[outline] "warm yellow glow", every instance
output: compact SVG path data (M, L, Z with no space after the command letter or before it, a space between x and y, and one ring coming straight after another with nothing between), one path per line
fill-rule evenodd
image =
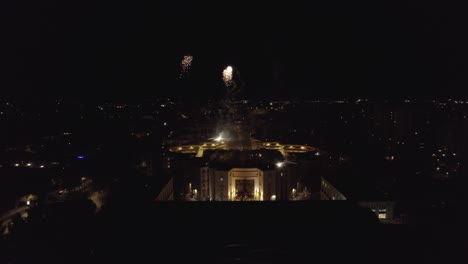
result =
M32 165L32 163L27 163L26 166L31 167Z
M303 146L300 147L302 150L306 148Z
M225 84L226 87L228 87L232 85L233 69L231 66L228 66L227 68L223 70L223 80Z
M211 143L211 146L215 146L217 145L213 143L212 145Z
M192 61L193 61L193 56L187 55L185 56L184 56L181 62L181 69L180 76L178 77L183 78L185 74L186 76L190 70Z
M192 146L190 146L190 149L194 149L194 147Z
M176 149L181 150L182 150L182 147L179 147Z
M15 167L19 167L20 164L19 163L15 163L14 165Z
M266 146L270 146L270 143L266 143Z
M271 201L276 201L276 195L272 195L270 198Z

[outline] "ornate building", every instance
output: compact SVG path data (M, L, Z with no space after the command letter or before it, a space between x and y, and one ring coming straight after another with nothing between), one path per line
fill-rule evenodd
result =
M187 158L184 163L179 163L177 166L186 168L173 176L180 178L179 185L174 187L175 193L179 193L180 199L205 201L260 201L306 199L311 195L300 195L308 191L306 186L303 182L304 174L297 169L296 163L289 160L292 155L311 153L317 151L313 147L302 145L285 145L278 142L261 142L250 139L250 149L231 149L235 144L229 144L221 138L217 138L212 142L207 142L197 145L176 146L170 149L173 153L178 154L181 160ZM199 174L194 173L196 167L199 167Z

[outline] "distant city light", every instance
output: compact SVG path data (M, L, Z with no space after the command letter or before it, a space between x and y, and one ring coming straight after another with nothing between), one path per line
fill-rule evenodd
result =
M40 165L40 168L44 168L45 166L44 165Z
M75 158L79 159L83 159L87 156L81 155L79 155Z
M15 167L19 167L21 165L19 163L15 163L14 165Z
M26 205L30 205L30 201L28 199L26 202Z
M32 163L27 163L26 165L27 167L31 167L32 165Z
M277 162L276 165L279 169L280 168L284 166L284 162Z

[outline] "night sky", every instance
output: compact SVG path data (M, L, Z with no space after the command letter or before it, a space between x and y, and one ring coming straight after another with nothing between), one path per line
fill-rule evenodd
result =
M1 86L5 94L59 96L69 95L84 98L105 98L170 96L183 99L221 97L222 90L221 70L228 65L235 65L244 83L242 97L254 99L271 98L275 99L306 98L367 95L374 96L467 96L467 90L467 19L462 6L441 5L425 1L404 3L373 1L358 4L348 1L323 4L289 1L279 4L268 1L220 1L205 3L198 1L145 1L111 1L107 2L81 1L77 2L44 0L46 1L3 1L0 7L3 27L2 70ZM186 53L194 56L190 80L183 82L178 81L180 59Z

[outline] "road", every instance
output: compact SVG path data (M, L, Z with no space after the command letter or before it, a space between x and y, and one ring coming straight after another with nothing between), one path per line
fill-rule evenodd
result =
M19 207L11 210L7 212L6 212L0 216L0 227L2 227L9 222L10 219L14 216L19 213L21 213L29 209L31 207L27 206L22 206L24 207Z

